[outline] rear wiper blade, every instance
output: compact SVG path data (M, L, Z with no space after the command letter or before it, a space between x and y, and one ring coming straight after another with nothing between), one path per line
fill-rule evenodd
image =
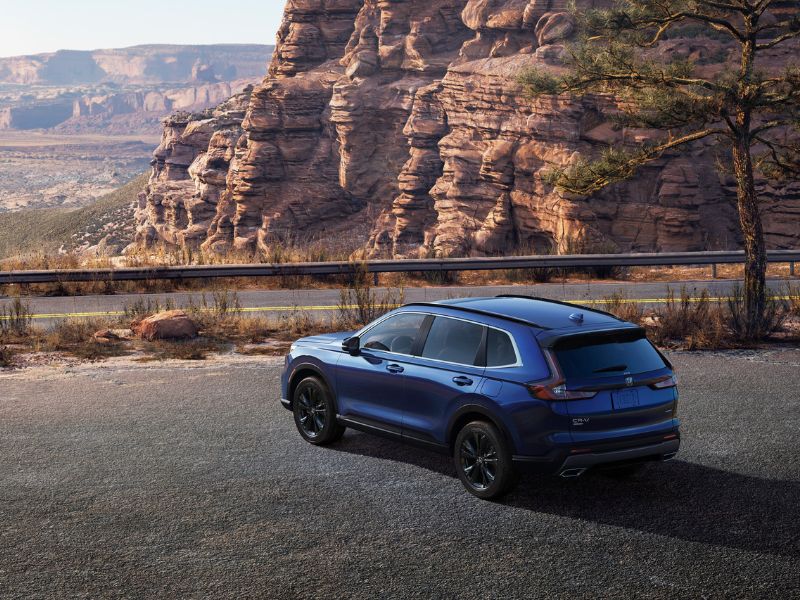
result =
M594 370L593 373L614 372L618 372L627 371L628 366L623 364L621 365L615 365Z

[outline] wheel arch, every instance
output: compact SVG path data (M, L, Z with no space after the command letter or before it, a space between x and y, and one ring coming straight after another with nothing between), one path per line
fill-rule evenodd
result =
M494 414L492 410L480 404L471 403L460 407L451 417L448 425L446 441L452 452L455 440L460 430L468 423L474 421L487 421L494 425L505 439L511 446L512 454L515 452L516 446L514 439L506 425Z
M293 408L294 393L297 386L302 380L308 377L318 377L327 387L333 396L334 403L336 400L334 390L328 378L320 367L314 364L305 362L296 366L289 377L287 392L289 404L289 409Z

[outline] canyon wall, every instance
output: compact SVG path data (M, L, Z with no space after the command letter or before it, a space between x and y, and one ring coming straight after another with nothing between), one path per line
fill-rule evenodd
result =
M638 177L588 198L559 193L543 181L543 172L611 144L647 139L653 132L613 128L605 116L616 109L611 99L529 98L515 80L527 66L560 69L564 45L575 29L564 0L289 0L267 78L258 86L211 113L181 116L168 120L137 215L137 244L200 245L214 251L268 249L275 243L322 241L364 248L373 256L430 256L501 254L516 250L536 252L701 250L737 247L740 241L735 208L734 181L717 165L730 159L711 141L696 143L688 152L666 156L642 170ZM776 187L760 182L768 242L773 247L796 247L800 241L800 183L795 181ZM713 65L726 62L728 48L714 40L674 38L658 50ZM769 60L783 66L797 57L798 46L788 46Z

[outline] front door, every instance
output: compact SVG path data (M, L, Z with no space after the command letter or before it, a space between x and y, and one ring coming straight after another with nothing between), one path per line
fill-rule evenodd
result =
M380 322L361 334L361 351L355 356L346 353L337 364L337 395L339 414L346 419L400 435L402 426L405 394L404 387L409 360L426 317L423 313L404 312L393 315Z

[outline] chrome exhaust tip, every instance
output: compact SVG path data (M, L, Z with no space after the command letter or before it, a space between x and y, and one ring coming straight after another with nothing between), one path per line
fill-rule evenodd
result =
M576 478L582 475L587 469L585 468L572 468L570 469L566 469L560 472L560 477L565 478Z

